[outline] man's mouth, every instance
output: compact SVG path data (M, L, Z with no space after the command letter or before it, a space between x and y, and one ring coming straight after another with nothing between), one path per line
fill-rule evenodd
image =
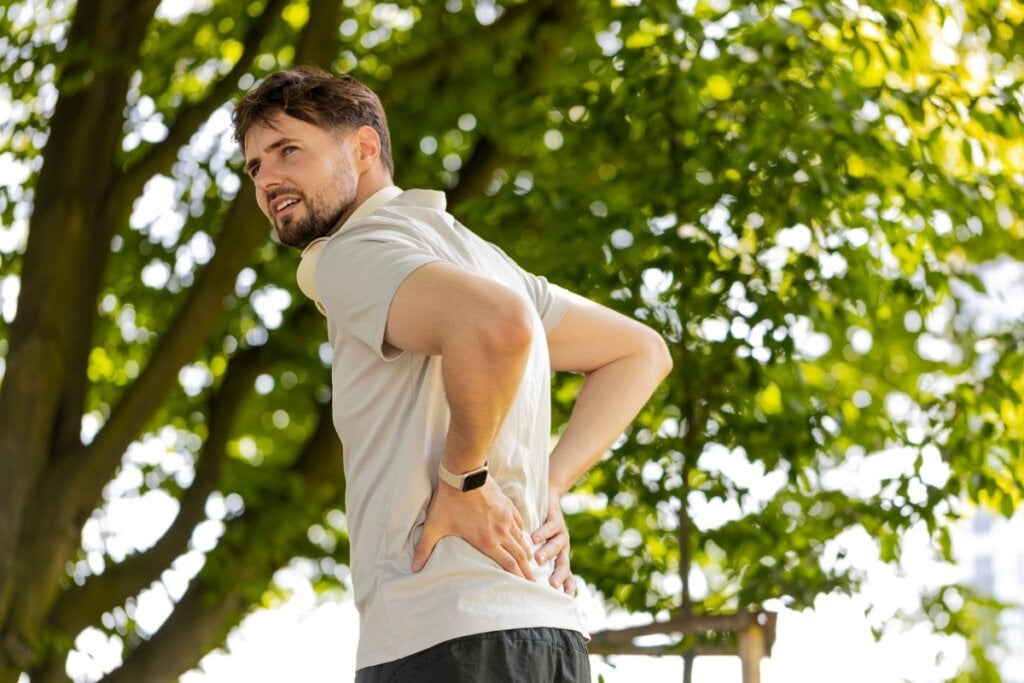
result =
M288 197L272 202L272 209L275 216L280 216L287 213L295 206L300 203L301 199L297 197Z

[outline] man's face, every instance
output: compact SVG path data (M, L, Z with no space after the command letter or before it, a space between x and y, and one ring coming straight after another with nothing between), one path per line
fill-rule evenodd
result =
M251 127L244 137L245 169L253 180L259 207L269 220L283 243L301 249L316 238L328 235L335 226L355 208L358 177L351 155L354 147L348 135L340 140L337 132L329 131L279 112L267 125L258 124Z

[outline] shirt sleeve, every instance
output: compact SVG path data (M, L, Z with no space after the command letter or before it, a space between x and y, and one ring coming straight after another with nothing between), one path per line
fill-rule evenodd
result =
M539 313L546 334L550 334L561 321L567 311L570 299L568 291L563 288L548 281L545 277L535 275L524 270L519 269L530 298Z
M399 287L410 274L426 264L444 260L415 236L400 229L375 226L371 229L353 230L351 234L343 234L332 240L325 246L316 270L316 287L328 319L375 351L384 360L392 360L400 356L402 351L386 344L384 338L388 314L392 300Z
M549 282L545 277L532 274L522 268L497 245L489 245L513 268L523 282L527 295L537 311L543 323L545 334L550 334L561 321L567 310L571 297L568 290Z

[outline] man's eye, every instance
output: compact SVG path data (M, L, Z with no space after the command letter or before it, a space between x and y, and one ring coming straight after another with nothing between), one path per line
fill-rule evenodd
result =
M294 146L287 146L282 149L282 153L285 157L286 156L290 155L292 152L297 151L298 148Z
M253 167L249 170L249 174L250 178L255 179L259 171L259 167L257 166L258 167Z

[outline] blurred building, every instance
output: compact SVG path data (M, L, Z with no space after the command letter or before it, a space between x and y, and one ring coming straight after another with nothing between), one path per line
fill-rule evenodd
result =
M1024 683L1024 510L1018 510L1012 518L1008 519L979 507L955 536L954 551L967 574L967 582L980 593L1014 606L1004 611L999 622L1003 647L992 653L999 663L1005 683Z

